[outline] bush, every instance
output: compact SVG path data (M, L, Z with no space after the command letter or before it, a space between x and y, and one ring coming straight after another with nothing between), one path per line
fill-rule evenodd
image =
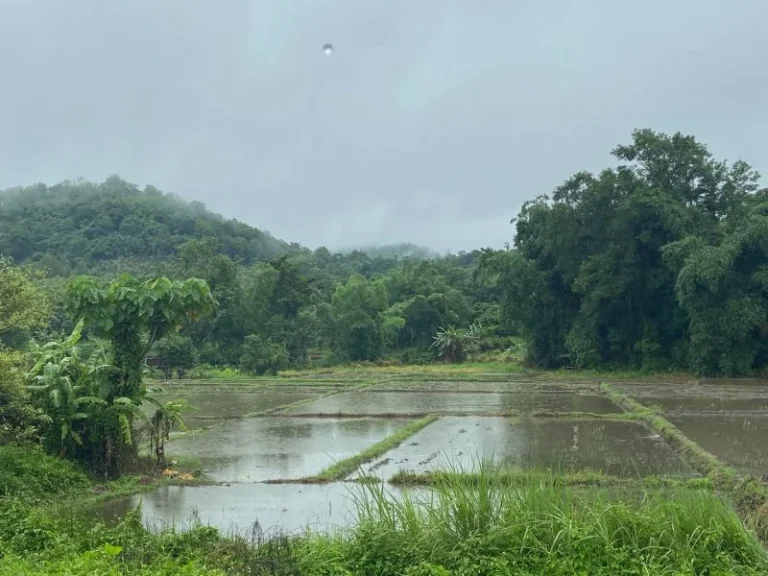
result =
M246 337L242 348L241 369L260 375L268 373L275 374L280 370L288 366L289 360L289 354L284 344L280 343L275 343L270 340L254 334Z
M42 422L42 413L30 405L23 383L23 377L19 367L23 358L21 354L0 349L0 444L11 442L29 441L37 438L37 429Z
M21 498L25 500L47 500L62 494L84 489L88 486L88 478L75 464L46 454L37 445L9 445L0 446L0 498Z

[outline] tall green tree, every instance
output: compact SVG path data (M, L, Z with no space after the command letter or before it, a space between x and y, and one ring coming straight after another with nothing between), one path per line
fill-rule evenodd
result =
M387 306L387 292L383 281L369 281L358 275L354 275L344 284L337 287L330 304L331 342L335 351L350 360L376 360L381 354L384 341L383 324L383 313Z
M695 235L705 244L719 244L726 224L741 219L756 188L758 175L742 161L730 165L712 158L706 147L693 138L679 134L670 136L647 130L634 131L631 143L613 150L620 165L596 175L580 171L553 192L552 198L542 197L525 204L516 222L515 255L508 256L508 284L503 312L509 319L523 323L532 364L549 367L569 363L582 367L617 365L652 369L685 365L690 344L686 314L675 289L677 272L664 262L664 247Z
M139 280L127 274L105 285L90 277L75 277L68 286L69 308L73 317L83 319L86 327L96 335L109 341L112 347L114 367L112 397L123 396L140 403L145 391L142 381L143 360L155 342L179 328L187 321L194 321L211 312L214 304L209 288L203 280L172 281L163 277L150 280Z

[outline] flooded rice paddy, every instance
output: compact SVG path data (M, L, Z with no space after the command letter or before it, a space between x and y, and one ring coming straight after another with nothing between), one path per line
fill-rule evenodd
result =
M194 487L164 486L143 495L107 502L99 512L106 521L113 521L141 504L145 522L150 526L186 526L195 514L201 522L234 532L248 529L294 531L307 528L322 530L344 527L354 517L355 503L363 488L355 480L360 474L383 481L395 498L402 497L402 489L387 482L400 471L422 474L438 470L471 471L483 460L492 460L502 468L512 470L547 469L557 472L599 471L608 476L640 478L652 475L692 476L696 472L667 441L638 422L621 418L622 410L603 393L598 382L554 382L541 379L497 378L486 376L470 380L396 377L373 379L263 382L222 384L210 382L174 383L155 396L162 400L184 399L200 409L185 418L192 431L172 437L166 453L181 460L199 459L205 476L218 485ZM684 434L725 462L749 473L768 474L768 382L722 381L658 382L617 382L614 387L646 406L658 407ZM385 440L345 481L317 483L316 477L333 464L358 455ZM398 442L390 442L394 434L427 413L438 419ZM408 489L415 494L425 493L425 489Z
M445 417L437 421L363 468L363 474L389 478L401 470L416 473L423 473L448 468L453 470L474 471L481 461L492 461L504 468L519 469L551 470L556 473L588 470L599 471L611 476L632 477L667 474L689 475L694 472L666 443L664 439L651 433L642 425L632 422L581 419L470 417Z
M367 497L362 485L341 483L323 484L264 484L242 483L238 484L198 487L166 486L145 494L108 502L102 507L101 516L105 522L112 524L140 505L145 524L152 529L171 527L184 530L196 518L205 525L215 526L226 532L244 535L250 531L296 533L309 529L317 531L330 531L344 528L354 520L357 502ZM402 491L391 487L387 492L394 498L401 497Z
M214 480L221 482L259 482L278 479L297 479L313 475L335 462L352 456L390 435L407 423L406 419L358 418L335 419L329 418L255 417L236 420L227 420L214 428L199 434L185 435L171 440L168 450L175 455L196 457L200 459L205 474Z
M526 412L539 411L607 413L618 413L620 409L606 397L568 392L505 392L429 391L407 390L393 391L375 389L351 391L325 397L287 410L287 414L381 414L408 415L438 413L478 413L512 411Z
M624 383L619 386L622 391L647 406L657 408L689 438L722 461L742 472L763 476L768 475L768 380L747 380L705 379L693 382L669 384L640 382Z

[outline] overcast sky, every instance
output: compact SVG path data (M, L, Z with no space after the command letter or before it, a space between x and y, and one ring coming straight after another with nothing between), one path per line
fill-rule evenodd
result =
M283 239L334 248L407 241L446 251L500 245L513 237L509 222L524 201L549 191L578 169L598 170L612 164L608 152L639 127L694 134L719 157L744 159L768 174L768 1L757 0L249 0L0 0L0 187L77 178L101 180L112 174L204 202L213 210L267 230ZM321 49L327 41L336 47L328 58Z

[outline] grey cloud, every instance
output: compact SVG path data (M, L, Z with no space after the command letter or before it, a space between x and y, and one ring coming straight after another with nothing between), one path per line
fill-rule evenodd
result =
M441 250L500 245L513 236L509 221L524 200L549 191L577 169L599 169L611 162L607 152L637 127L692 133L708 143L718 156L747 159L759 169L768 163L763 139L768 113L763 95L768 87L768 43L763 32L768 6L760 0L691 0L638 2L543 0L469 2L456 0L387 1L319 0L228 1L199 0L0 0L0 187L78 177L101 179L113 173L142 184L151 183L296 242L336 247L410 240ZM322 55L324 42L336 45L332 57Z

